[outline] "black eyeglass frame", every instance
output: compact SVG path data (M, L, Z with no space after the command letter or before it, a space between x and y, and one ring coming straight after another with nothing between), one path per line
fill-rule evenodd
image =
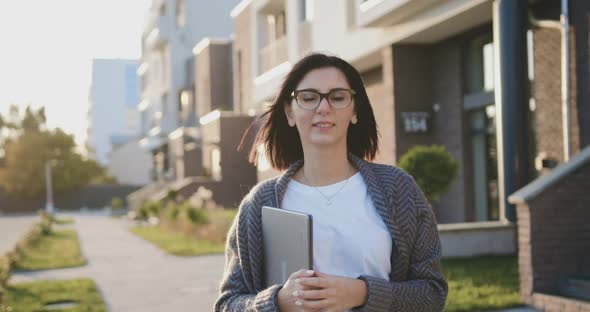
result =
M325 97L331 107L335 109L344 109L348 107L352 102L357 92L353 89L337 88L331 90L327 93L322 93L314 89L308 89L294 90L291 94L291 99L295 99L295 101L300 108L306 110L315 110L319 105ZM312 108L306 108L301 105L297 99L297 95L301 92L312 92L318 94L320 98L316 105ZM351 96L351 100L346 106L342 107L335 107L331 102L329 96L331 94L340 91L345 91L349 92Z

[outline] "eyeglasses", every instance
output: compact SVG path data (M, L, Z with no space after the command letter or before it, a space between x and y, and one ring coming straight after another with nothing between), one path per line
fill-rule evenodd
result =
M327 93L321 93L315 90L308 89L300 90L296 90L291 93L291 97L294 98L299 107L306 110L312 110L317 108L324 97L325 97L330 105L335 109L343 109L349 106L352 102L353 96L357 93L352 89L334 89Z

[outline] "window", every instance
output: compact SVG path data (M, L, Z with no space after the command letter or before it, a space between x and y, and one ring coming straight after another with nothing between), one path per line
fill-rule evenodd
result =
M163 93L161 97L161 119L165 119L168 114L168 95L167 93ZM161 128L161 123L160 126Z
M486 221L499 219L499 202L497 168L496 133L496 122L495 107L493 103L467 112L469 127L469 144L471 151L472 168L471 168L473 183L473 214L474 221Z
M280 38L286 35L286 18L285 11L281 11L276 17L276 38Z
M191 90L187 89L180 90L178 108L179 110L181 122L184 124L188 121L191 110L190 108L192 104L192 97Z
M176 23L178 27L184 27L186 23L185 3L185 1L183 0L177 0L176 3Z
M267 42L271 43L282 37L286 34L286 23L285 12L283 11L278 14L274 14L266 15L267 33L268 38Z
M311 21L313 17L313 4L312 0L300 0L300 21Z
M216 147L212 149L211 154L211 174L213 179L217 180L221 180L221 161L220 148Z
M491 32L489 32L474 38L467 42L467 45L465 51L466 55L464 69L465 67L465 85L466 93L469 94L487 91L493 91L494 87L494 55L493 36Z
M482 49L483 55L483 63L484 85L484 91L493 91L495 86L494 77L494 48L493 41L484 45Z

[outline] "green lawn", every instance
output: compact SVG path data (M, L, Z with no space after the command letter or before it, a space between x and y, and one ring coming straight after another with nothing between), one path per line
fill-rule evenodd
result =
M183 234L165 230L159 227L151 226L139 226L137 227L132 227L130 231L146 240L151 242L170 253L175 255L184 256L192 256L219 253L224 253L224 244L215 244L205 240L198 240Z
M24 270L34 270L49 269L81 266L87 263L81 253L78 237L76 232L72 230L53 230L50 234L41 236L40 239L25 250L23 258L16 263L16 268Z
M60 225L73 224L74 222L73 218L67 217L55 217L53 220L54 223L58 225Z
M5 308L0 303L0 311L31 312L59 311L78 312L106 312L107 310L94 282L89 279L74 279L76 280L54 281L42 281L14 284L7 287L5 295ZM62 302L76 302L78 306L66 309L54 310L50 310L44 309L45 305L52 303L59 303Z
M517 256L483 256L485 257L445 259L443 261L443 270L449 284L449 293L446 306L445 311L481 311L519 306L524 305L519 294L519 276L517 260Z

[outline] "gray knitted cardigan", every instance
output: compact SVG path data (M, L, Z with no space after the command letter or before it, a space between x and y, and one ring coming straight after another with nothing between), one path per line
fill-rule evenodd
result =
M391 273L388 280L365 275L358 277L367 283L368 294L364 305L353 310L357 311L442 311L446 300L448 287L440 267L441 249L436 222L432 209L412 177L399 168L367 162L349 153L348 159L362 174L375 207L388 229L392 237ZM215 303L215 311L279 311L276 296L282 285L265 285L264 276L264 264L261 223L261 207L265 205L279 207L291 177L304 163L300 160L292 165L279 177L262 182L253 188L240 204L239 211L228 233L225 257L225 270L220 286L220 294Z

